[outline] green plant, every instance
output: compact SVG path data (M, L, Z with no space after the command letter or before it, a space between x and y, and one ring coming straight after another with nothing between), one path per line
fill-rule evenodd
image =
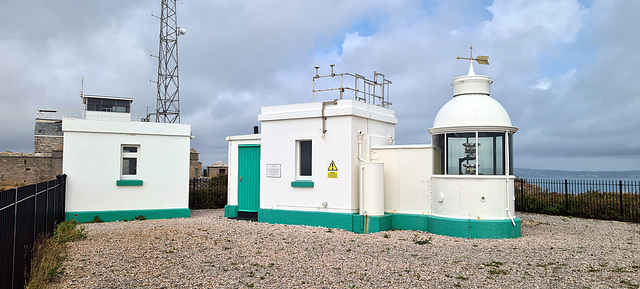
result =
M481 264L485 266L486 267L493 267L497 268L505 263L497 261L492 261L490 262L483 263Z
M415 244L422 245L427 244L431 244L432 237L426 238L420 238L418 234L415 234L412 240Z
M141 215L133 217L136 219L134 220L147 220L147 218L145 216Z
M30 278L26 288L46 288L48 284L54 281L64 273L63 262L66 257L66 246L68 242L86 238L86 234L84 232L84 228L78 226L77 221L67 221L57 225L55 230L53 236L46 236L40 235L34 244L31 262L31 267Z
M489 274L494 275L505 275L509 273L505 270L499 269L490 269L488 272Z
M78 222L71 220L73 221L66 221L62 223L58 224L54 232L53 241L60 243L65 243L67 242L86 238L86 234L84 234L84 227L78 227Z
M640 288L640 285L635 284L630 281L626 280L621 280L620 283L625 285L628 287L626 288L631 288L635 289Z
M95 216L94 217L90 223L101 223L104 221L97 215Z

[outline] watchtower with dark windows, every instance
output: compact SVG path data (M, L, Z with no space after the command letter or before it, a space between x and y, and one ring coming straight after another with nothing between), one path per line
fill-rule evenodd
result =
M108 96L90 95L82 94L83 118L93 120L129 121L131 120L131 104L134 98L118 97Z

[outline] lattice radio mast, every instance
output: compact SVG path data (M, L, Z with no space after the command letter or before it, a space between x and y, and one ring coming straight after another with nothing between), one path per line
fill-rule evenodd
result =
M176 0L162 0L161 8L160 25L157 86L156 122L171 123L180 123L179 86L178 59L178 36L186 34L186 29L177 27Z

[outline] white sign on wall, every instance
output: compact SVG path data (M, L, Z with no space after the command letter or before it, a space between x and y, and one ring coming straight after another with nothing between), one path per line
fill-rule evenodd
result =
M281 164L267 164L266 173L266 177L269 178L280 178L281 176Z

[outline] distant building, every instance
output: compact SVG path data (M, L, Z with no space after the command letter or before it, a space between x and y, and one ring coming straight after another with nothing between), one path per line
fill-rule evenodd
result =
M191 148L190 151L190 163L189 174L189 178L193 178L200 177L203 175L202 166L202 164L203 163L199 162L199 154L195 149Z
M66 118L62 119L62 131L64 135L63 172L67 175L66 218L88 223L97 215L104 221L113 221L133 218L142 214L146 219L159 219L181 217L189 217L188 200L189 156L190 149L191 127L185 124L138 122L131 121L130 106L133 99L125 98L83 95L83 119Z
M207 166L207 177L214 177L220 175L224 175L228 174L228 165L221 161L219 161L209 166Z
M56 111L44 110L39 110L38 115L35 121L34 134L34 153L14 152L9 151L0 153L0 190L12 188L54 179L56 175L62 174L62 155L63 143L62 120L51 113L56 113Z

